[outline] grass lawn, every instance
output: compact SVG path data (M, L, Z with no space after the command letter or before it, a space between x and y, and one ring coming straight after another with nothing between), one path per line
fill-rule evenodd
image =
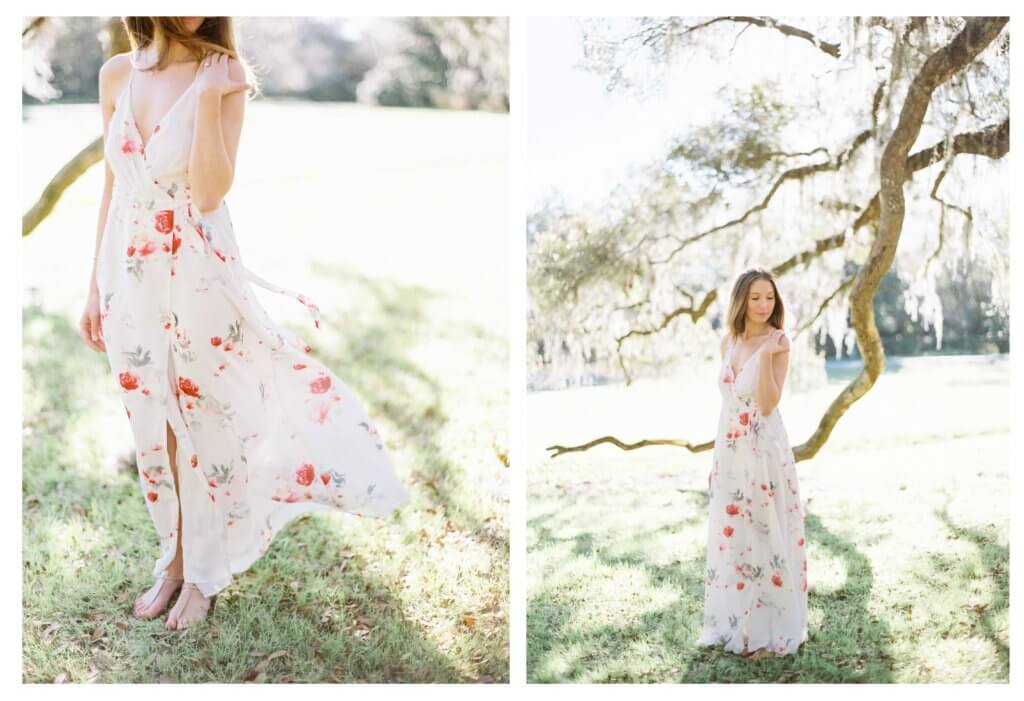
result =
M246 265L274 283L309 294L321 306L323 322L318 332L300 303L255 288L273 318L301 334L364 402L380 428L413 502L385 520L336 513L303 517L280 533L265 556L220 595L214 617L183 632L164 629L164 616L147 622L131 616L132 601L149 586L158 543L136 479L131 431L105 357L86 348L76 325L85 299L102 173L99 165L72 187L47 221L24 242L23 373L23 682L118 682L499 682L508 680L507 306L505 286L505 115L272 103L252 105L240 148L238 181L227 199ZM39 191L35 187L99 127L97 109L86 105L31 110L23 133L35 159L26 167L26 203ZM82 112L68 130L53 130L54 111ZM281 130L301 116L304 129Z
M868 395L841 420L827 445L814 459L797 463L807 518L810 638L795 656L749 662L719 649L695 646L702 618L710 451L694 455L677 448L647 448L628 453L606 446L550 460L542 448L553 443L572 444L612 432L623 439L673 436L699 440L712 439L720 403L711 367L665 381L529 394L528 402L531 469L528 482L528 677L534 682L1008 682L1009 365L1007 356L911 359L886 372ZM779 407L794 446L804 440L842 384L833 375L827 387L784 397Z

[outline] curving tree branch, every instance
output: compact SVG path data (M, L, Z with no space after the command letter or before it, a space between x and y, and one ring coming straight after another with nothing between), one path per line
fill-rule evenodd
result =
M880 199L879 227L867 260L858 272L850 293L851 316L863 365L861 372L842 390L822 417L817 428L805 442L794 449L804 458L813 457L824 444L840 417L871 388L885 367L884 349L874 320L873 299L882 278L891 267L902 231L905 214L904 184L908 177L907 159L909 151L919 134L932 94L936 88L965 67L998 36L1008 21L1007 17L997 18L970 18L961 32L947 45L930 55L911 83L897 125L882 154L880 165Z
M842 55L839 44L824 41L809 31L781 22L770 17L721 16L685 29L682 34L687 34L720 22L727 22L742 23L759 27L773 29L785 35L805 40L809 42L821 51L834 58L838 58Z
M833 159L818 163L795 167L784 171L777 179L761 201L736 218L707 230L681 240L680 245L671 251L662 260L652 260L651 264L666 264L690 245L721 231L741 224L754 214L767 208L775 195L785 182L791 180L800 180L821 172L838 170L847 162L856 150L872 136L872 130L864 130L856 136L848 146ZM814 150L825 150L820 147Z
M23 237L30 235L39 224L49 215L60 199L65 190L90 168L98 162L103 161L103 136L95 139L77 154L58 171L46 186L35 203L23 216Z
M647 439L631 443L625 443L613 436L605 436L581 445L571 446L552 445L547 447L546 450L552 451L552 457L556 457L566 453L585 451L598 445L606 443L611 444L625 451L635 450L640 448L652 446L668 446L685 448L694 453L703 451L713 447L714 441L697 444L693 444L687 441L674 439Z

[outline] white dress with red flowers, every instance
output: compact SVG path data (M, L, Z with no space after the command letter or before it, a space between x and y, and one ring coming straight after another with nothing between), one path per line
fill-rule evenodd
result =
M703 626L698 645L722 645L729 652L766 648L777 654L793 654L807 638L807 560L805 547L804 520L793 454L778 406L767 417L760 414L755 392L759 370L759 348L733 376L732 364L733 346L731 342L718 381L723 400L715 444L709 498L709 524L706 566Z
M184 577L211 597L265 553L276 533L295 517L308 512L332 510L382 518L409 499L396 476L378 430L348 387L312 354L315 350L297 335L275 323L256 299L252 284L293 297L306 306L319 329L319 308L306 296L268 283L243 266L226 202L204 214L192 205L186 172L194 127L195 81L154 128L150 141L144 145L131 111L131 80L117 101L103 151L116 179L96 265L101 308L101 323L108 359L133 431L140 484L162 548L153 575L162 574L176 554L178 506L166 445L168 423L176 439L183 536Z

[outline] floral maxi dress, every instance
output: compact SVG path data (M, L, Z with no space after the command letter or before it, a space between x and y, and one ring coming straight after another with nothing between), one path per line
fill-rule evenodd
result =
M698 645L722 645L729 652L754 651L762 647L778 654L793 654L807 638L807 559L805 550L804 521L793 454L778 406L768 416L761 415L756 398L760 347L734 375L732 367L733 346L731 342L718 381L723 400L715 443L710 485L703 626Z
M278 531L294 518L311 511L340 511L381 518L408 501L408 494L397 479L378 430L348 387L311 353L313 349L301 337L276 324L254 296L251 283L294 298L305 305L319 330L319 308L306 296L268 283L243 266L226 202L203 214L193 205L186 175L194 124L195 81L154 128L150 141L144 145L131 110L131 79L115 105L103 151L116 179L96 264L102 328L108 360L132 428L141 490L159 537L161 553L153 572L160 576L175 557L180 497L184 577L209 597L223 589L265 552ZM166 446L168 425L175 436L178 479L177 495Z

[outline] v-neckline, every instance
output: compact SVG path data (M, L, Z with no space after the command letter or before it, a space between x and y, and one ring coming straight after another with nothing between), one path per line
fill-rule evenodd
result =
M738 371L734 371L732 363L732 358L736 345L734 342L730 347L730 351L728 355L728 366L734 380L744 371L746 367L756 354L761 351L766 341L763 341L758 347L748 358L743 364Z
M154 125L154 131L145 142L137 121L133 103L133 88L135 69L135 64L132 62L127 93L127 108L134 131L139 140L141 153L145 159L145 151L159 132L159 127L181 103L184 99L194 88L199 74L198 69L187 89L182 92L171 106Z

